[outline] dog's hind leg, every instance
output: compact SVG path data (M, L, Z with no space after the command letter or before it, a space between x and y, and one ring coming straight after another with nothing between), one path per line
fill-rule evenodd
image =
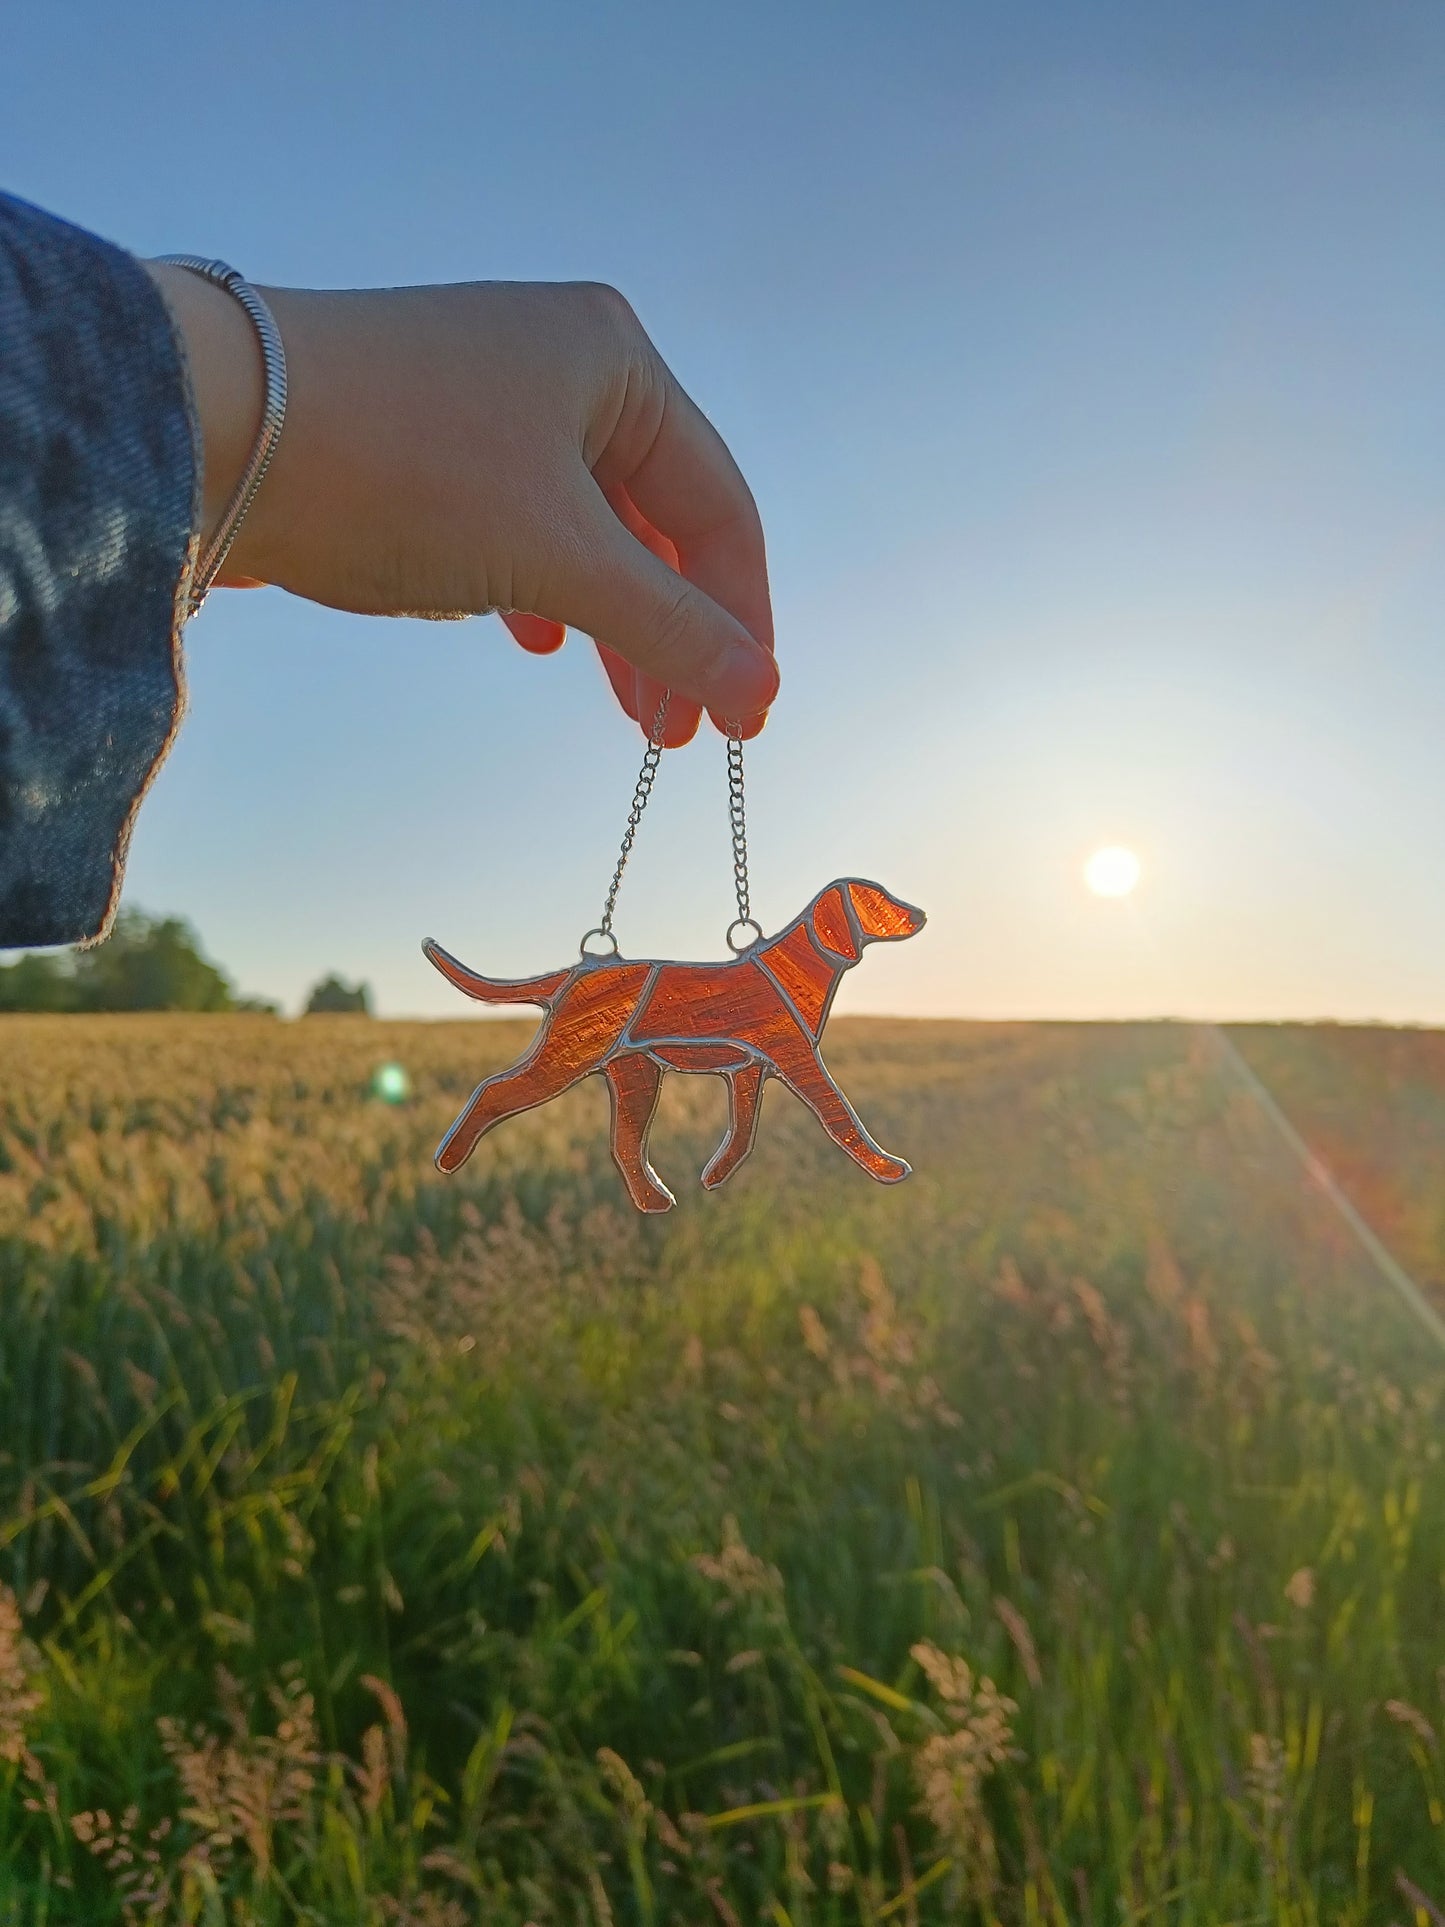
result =
M701 1182L706 1189L715 1189L727 1180L751 1152L755 1139L766 1069L760 1062L753 1061L739 1070L726 1073L729 1090L730 1118L729 1129L718 1149L702 1173Z
M544 1056L537 1056L483 1081L442 1140L435 1155L435 1163L444 1173L453 1173L463 1165L483 1135L503 1121L558 1096L590 1070L549 1063Z
M635 1207L642 1212L663 1212L674 1206L674 1196L657 1175L648 1158L647 1145L649 1129L661 1089L663 1070L645 1054L629 1052L614 1058L603 1067L611 1096L612 1117L611 1144L613 1157Z
M603 964L575 976L571 987L546 1019L529 1052L518 1064L481 1082L438 1148L434 1162L445 1173L455 1172L466 1160L483 1134L507 1118L551 1100L588 1075L602 1068L631 1014L653 968L648 963Z
M831 1138L876 1180L886 1183L897 1183L911 1174L911 1166L883 1150L869 1133L812 1048L803 1047L787 1053L786 1061L776 1060L777 1073L815 1115Z

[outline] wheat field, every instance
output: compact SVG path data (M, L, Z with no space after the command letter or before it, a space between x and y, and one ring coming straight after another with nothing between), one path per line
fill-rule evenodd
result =
M877 1138L917 1167L908 1186L872 1187L773 1086L755 1160L716 1198L692 1183L723 1123L714 1080L670 1078L653 1150L681 1205L663 1220L633 1216L605 1152L605 1096L590 1086L490 1137L458 1179L438 1178L429 1154L476 1079L517 1052L525 1026L219 1018L0 1018L0 1922L368 1923L368 1927L997 1923L1445 1923L1445 1356L1387 1287L1206 1028L837 1022L829 1060ZM1258 1028L1231 1040L1425 1291L1445 1303L1445 1039L1431 1033ZM413 1095L395 1106L370 1095L381 1062L405 1066Z

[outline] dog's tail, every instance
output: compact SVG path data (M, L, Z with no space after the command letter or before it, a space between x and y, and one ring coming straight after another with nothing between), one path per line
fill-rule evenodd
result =
M453 957L432 939L426 939L421 947L429 960L453 985L471 998L487 1003L545 1005L573 972L569 967L527 980L493 980L473 972Z

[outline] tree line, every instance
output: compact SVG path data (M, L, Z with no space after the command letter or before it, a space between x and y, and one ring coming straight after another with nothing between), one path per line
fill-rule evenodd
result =
M272 1000L239 995L227 973L204 956L196 931L179 917L152 917L139 910L123 910L108 940L92 948L74 951L28 953L9 965L0 965L0 1012L104 1012L109 1011L280 1012ZM370 988L329 975L312 988L305 1007L305 1014L342 1013L370 1014Z

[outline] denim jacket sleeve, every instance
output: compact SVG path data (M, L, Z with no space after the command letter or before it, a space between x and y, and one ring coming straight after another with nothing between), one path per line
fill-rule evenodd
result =
M185 366L166 307L146 272L126 253L19 200L0 194L0 947L73 943L103 935L113 919L130 829L138 804L174 737L184 696L180 641L184 590L193 565L199 465Z

